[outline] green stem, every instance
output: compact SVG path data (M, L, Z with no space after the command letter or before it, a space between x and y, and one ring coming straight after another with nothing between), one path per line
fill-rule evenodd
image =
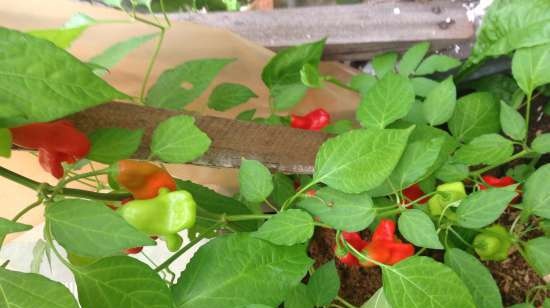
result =
M187 251L203 239L210 235L210 233L214 232L224 224L219 223L213 226L204 232L200 234L194 239L171 256L165 261L155 268L155 272L159 272L169 267L171 263L172 263L176 260Z
M155 50L149 62L140 91L140 102L144 104L144 99L145 93L150 76L155 63L157 59L164 39L165 33L165 29L162 27L160 27L160 33Z
M97 170L98 171L95 170L70 177L65 180L60 182L59 186L65 187L68 183L75 181L77 181L81 179L85 179L91 177L96 177L99 175L104 175L109 173L113 170L112 169L111 167L106 167L108 168ZM97 183L99 184L99 179L97 179Z
M457 233L459 232L457 232L451 227L449 227L448 230L452 233L462 242L467 246L473 248L473 246L461 237L460 234Z
M42 184L31 179L19 174L7 169L3 167L0 167L0 176L1 176L19 184L29 188L36 191L40 188L41 185Z
M339 296L338 296L335 298L345 306L345 307L350 308L358 308L341 297Z
M354 92L359 93L359 91L358 90L351 87L339 80L332 76L324 76L324 78L323 79L328 82L338 86L340 87Z
M133 19L141 22L152 26L158 28L162 31L165 29L162 25L156 23L144 18L138 16L134 13L132 17Z
M44 234L45 238L48 245L53 251L54 253L57 257L65 266L74 271L77 270L74 266L67 261L59 252L55 246L53 242L51 228L50 223L46 219Z
M525 149L520 152L497 164L491 165L477 170L470 173L473 176L478 176L501 165L512 161L523 157L531 153L529 152L531 151Z
M525 127L526 129L524 141L526 144L529 131L529 126L531 110L532 92L530 92L527 96L526 102L525 121Z
M26 214L26 213L42 204L43 199L41 198L38 199L38 200L32 203L28 206L23 209L18 213L16 214L12 220L13 222L17 222L20 218Z
M89 199L108 201L120 201L132 197L131 193L100 193L83 190L70 188L63 188L58 194L69 197L73 197Z
M281 211L285 211L288 207L290 207L295 200L297 198L310 188L315 185L317 184L317 182L313 180L311 182L306 185L293 195L291 198L287 199L281 208Z
M171 23L167 15L164 5L164 0L160 0L160 7L162 11L165 21L166 22L168 27L171 27Z
M363 261L367 261L377 265L381 267L387 267L386 265L368 257L363 254L357 250L344 239L342 235L340 239L343 244L344 244L345 248L349 251L357 258Z
M228 222L242 221L251 220L257 220L268 219L274 215L268 214L258 214L248 215L244 214L246 215L231 215L223 216L223 219Z

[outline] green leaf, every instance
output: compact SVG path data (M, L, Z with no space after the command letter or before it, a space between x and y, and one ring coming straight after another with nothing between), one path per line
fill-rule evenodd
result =
M256 112L256 109L248 109L250 110L246 110L238 114L235 119L243 121L251 121L253 118Z
M361 73L358 74L354 76L353 76L350 82L350 87L357 90L361 95L363 95L368 92L369 89L376 84L377 80L375 77L369 74Z
M322 86L322 82L320 74L317 66L312 65L308 63L306 63L302 68L300 71L301 81L302 83L308 87L313 88L318 88Z
M12 233L16 233L26 231L31 229L34 228L30 225L23 224L19 223L0 217L0 247L6 235Z
M409 113L401 120L406 121L415 124L422 125L427 124L427 120L425 118L423 110L423 104L420 100L415 100L412 105L411 110L410 108Z
M330 304L338 294L340 287L340 281L334 260L324 264L316 270L310 278L307 287L307 289L309 296L313 301L316 306L322 306Z
M309 296L307 287L304 283L300 283L291 289L284 302L284 308L313 308L314 306L313 300Z
M87 157L88 159L107 164L111 164L119 160L131 157L139 148L143 135L143 130L136 130L134 131L122 128L101 128L94 131L88 136L92 144L91 149Z
M99 54L90 59L89 62L100 66L106 69L108 69L112 67L122 60L126 56L133 51L149 41L154 38L158 36L158 33L154 33L145 35L133 37L127 40L119 42L109 47ZM99 76L103 75L105 71L100 71Z
M377 197L394 193L402 190L417 182L430 173L431 169L438 160L444 141L444 137L440 137L430 140L422 140L409 143L406 148L399 162L387 180L380 186L369 192L373 196Z
M98 23L98 21L90 16L80 12L71 16L67 22L62 26L65 28L76 28L84 26L89 26Z
M356 116L363 127L370 128L383 128L395 121L406 116L411 108L414 101L414 90L409 80L405 77L392 73L388 73L380 80L362 97L361 102L358 108Z
M461 63L460 61L454 58L448 56L442 55L432 55L423 60L422 62L415 71L413 75L427 75L432 74L436 72L445 72L451 69L458 67Z
M514 143L498 134L487 134L476 137L467 144L459 148L453 156L454 161L468 165L486 164L489 165L496 164L504 161L513 155L514 149Z
M490 93L482 92L477 92L461 97L458 101L453 116L449 121L448 125L451 132L457 139L468 142L477 137L485 134L498 133L500 129L499 112L499 106Z
M87 26L80 26L82 27L69 28L51 29L39 30L35 30L27 32L29 34L37 38L44 39L49 41L55 44L58 48L66 49L70 47L73 41L77 39L87 28Z
M144 6L149 9L150 12L151 10L151 4L152 0L132 0L132 4L134 5L134 2L136 6Z
M192 182L176 179L177 188L185 190L191 193L197 205L201 210L205 210L211 213L218 214L235 215L252 214L252 212L242 203L232 198L220 194L208 188ZM251 231L256 230L256 223L253 221L241 221L237 222L228 222L228 226L238 231ZM213 226L218 222L213 222L209 220L201 220L200 215L197 218L197 223L205 224L208 229Z
M169 163L185 163L196 159L203 155L208 149L211 143L210 138L195 125L195 118L185 115L178 116L174 116L160 123L155 130L152 137L151 148L151 152L162 160Z
M322 222L338 230L342 230L351 232L364 230L370 225L376 216L376 212L371 198L367 193L355 194L349 194L338 191L329 187L323 187L316 192L315 196L311 197L305 197L298 203L298 207L306 210L314 216L319 218Z
M281 173L275 173L273 176L273 191L269 198L274 205L280 208L284 203L287 200L293 196L296 192L294 185L294 181L286 175Z
M522 303L518 304L515 304L511 306L507 307L508 308L536 308L535 306L530 303ZM545 308L544 306L543 308Z
M382 267L382 273L384 293L388 301L392 307L408 307L441 308L457 307L466 308L476 308L472 297L464 284L460 279L450 268L427 257L420 257L414 256L400 262L393 266L386 266Z
M420 63L427 53L429 49L430 45L428 42L423 42L414 45L407 50L403 55L403 56L399 63L398 69L400 74L404 76L408 76L414 72Z
M376 55L372 60L372 65L375 71L377 77L381 79L388 73L393 72L397 61L398 54L395 52L387 52L387 53Z
M435 227L429 216L422 211L417 209L410 209L401 213L398 220L398 225L399 231L404 238L416 246L434 249L443 249L443 246L439 240Z
M440 125L448 121L452 117L456 103L456 88L451 76L440 83L433 89L428 94L423 104L423 111L424 117L428 122L432 126Z
M100 1L109 6L120 8L122 8L122 4L123 0L102 0Z
M145 102L146 105L154 107L170 109L181 109L192 102L202 94L217 75L226 65L234 61L234 59L202 59L185 62L174 68L164 71L153 86L149 90Z
M442 167L437 170L435 174L436 178L444 182L454 182L463 180L469 176L469 169L467 165L457 163L447 162Z
M507 170L506 173L507 176L511 176L517 182L525 182L530 175L535 172L535 167L527 164L519 164Z
M270 242L277 245L290 246L301 243L303 243L312 237L314 229L314 222L311 216L307 213L298 209L290 209L272 216L272 217L263 224L256 232L252 233L253 236Z
M350 120L337 120L322 129L326 132L328 133L337 135L340 134L350 131L353 129L353 122Z
M494 1L484 17L483 22L478 32L476 42L469 60L472 63L478 63L487 57L491 57L508 54L515 49L525 47L534 46L550 42L550 38L546 34L550 29L550 3L545 0L522 1L520 0L501 0Z
M500 107L500 123L505 134L515 140L522 140L525 138L527 130L526 131L525 120L521 114L518 111L502 101L501 100Z
M238 233L230 235L218 237L201 247L193 257L178 281L172 289L177 308L197 308L232 307L254 303L275 306L281 303L289 291L298 284L312 264L312 260L307 257L305 245L283 246L276 246L266 241L254 238L247 234Z
M513 56L512 65L512 73L519 86L524 92L527 95L531 95L535 88L545 84L550 83L550 44L545 44L532 47L518 49Z
M10 130L5 128L0 128L0 157L3 157L10 158L11 154L12 140L12 136Z
M0 294L3 294L0 298L1 307L12 308L40 307L57 308L78 308L79 306L69 290L59 282L53 281L41 275L30 273L26 273L11 271L0 267Z
M384 294L383 288L379 288L375 293L368 301L363 304L360 308L392 308L388 301L387 300Z
M220 111L226 111L241 104L245 103L252 98L258 97L254 92L247 87L239 84L229 83L222 83L217 86L212 92L209 97L208 102L208 107L215 110Z
M397 164L403 152L412 128L401 130L390 129L380 130L373 129L365 130L354 130L327 140L320 148L316 156L314 182L322 182L334 188L347 193L360 193L374 188L381 184L391 173Z
M524 209L529 214L534 214L545 218L550 219L550 206L549 202L550 198L550 191L548 188L548 180L550 177L550 164L546 164L541 167L528 178L524 186L524 192L523 201Z
M427 97L430 92L435 88L438 86L439 82L435 81L434 80L422 77L414 77L416 78L411 78L410 81L413 87L416 96L425 97Z
M533 140L531 144L531 148L536 152L540 154L543 154L550 153L550 133L545 133L547 134L541 134L539 135Z
M460 86L469 89L473 89L477 91L484 92L489 92L494 95L497 101L503 101L509 103L513 106L512 103L515 99L515 95L524 95L513 78L508 75L504 74L492 74L487 76L464 83Z
M125 256L116 256L102 259L88 266L80 267L73 270L78 290L79 301L84 308L99 307L160 308L169 307L173 307L173 302L171 294L164 280L154 271L147 265L136 259Z
M89 67L65 51L44 40L6 28L0 28L0 60L3 64L0 68L0 87L6 91L0 91L0 127L13 126L34 122L44 122L54 120L99 104L119 98L123 99L129 97L110 86L104 81L95 75ZM47 59L47 61L37 61L37 59Z
M445 264L454 270L469 290L477 307L492 308L503 308L502 300L499 289L495 281L487 267L481 263L478 259L467 253L457 248L452 248L446 251L444 259L445 259Z
M458 216L457 225L467 228L476 229L489 225L498 219L504 211L508 205L517 195L516 191L511 191L506 188L491 188L491 189L474 192L467 196L467 198L462 201L457 209L456 213Z
M79 255L93 257L101 257L119 254L123 249L141 246L151 245L155 245L154 241L150 239L148 235L139 231L125 221L122 217L99 201L91 201L80 199L67 199L50 204L46 208L46 217L51 227L51 230L57 242L62 246L68 250Z
M245 199L251 202L264 202L273 190L273 185L272 176L269 170L259 162L255 160L247 160L242 158L239 173L240 193Z
M270 95L273 100L273 107L277 110L284 110L292 107L302 99L307 91L307 87L302 83L301 76L302 68L307 64L315 68L318 66L325 44L325 39L319 41L295 46L284 50L275 55L264 68L262 72L262 79L264 83L270 90Z
M550 238L546 237L539 237L528 241L524 246L526 256L529 263L535 270L539 275L543 277L550 274Z

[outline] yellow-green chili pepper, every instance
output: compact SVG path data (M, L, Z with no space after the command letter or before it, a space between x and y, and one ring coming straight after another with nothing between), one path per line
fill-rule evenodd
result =
M508 256L509 251L512 244L512 240L510 235L506 229L500 225L496 224L482 230L474 239L473 244L475 250L482 260L487 260L500 261L505 260Z
M432 197L428 202L428 207L429 211L432 216L440 216L445 208L445 207L454 202L464 199L467 195L464 186L462 182L453 182L439 185L436 189L437 194Z

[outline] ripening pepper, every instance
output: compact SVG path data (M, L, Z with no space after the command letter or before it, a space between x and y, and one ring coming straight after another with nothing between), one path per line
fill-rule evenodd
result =
M365 255L374 260L384 264L393 265L413 255L414 255L414 246L410 244L401 242L395 235L396 225L393 220L386 219L382 219L373 234L370 242L365 246L361 252ZM377 265L369 261L364 261L360 264L365 267L370 267Z
M406 198L405 202L406 201L407 203L415 201L425 195L425 194L422 190L419 184L413 184L402 191L403 194ZM425 204L430 199L427 197L418 201L419 204Z
M327 111L322 108L319 108L314 110L303 116L291 115L291 127L296 128L310 130L316 130L314 131L320 130L326 126L330 124L330 115Z
M358 259L350 252L345 249L343 243L339 243L340 239L337 239L337 244L334 249L335 255L339 260L343 264L350 266L355 266L359 265ZM346 232L342 232L342 236L345 240L347 242L354 248L358 251L361 251L368 243L362 239L358 232Z
M64 120L57 120L59 121L44 123L35 123L10 129L13 137L13 143L24 148L39 150L39 163L43 168L57 178L63 177L64 170L61 162L73 163L85 157L90 150L91 145L89 140L86 135L74 127L71 122Z
M116 210L126 221L137 229L142 231L150 235L160 236L165 240L170 251L174 251L178 249L182 242L177 233L194 225L196 217L196 204L192 196L189 192L182 190L171 192L165 188L161 188L157 197L146 200L132 200Z
M500 261L505 260L508 256L509 251L512 244L512 238L506 229L502 225L496 224L482 230L474 239L473 246L477 254L480 256L481 260L487 260Z
M4 157L9 158L11 155L12 140L12 136L10 130L5 128L0 128L0 157Z
M454 182L450 183L447 183L437 186L436 191L438 193L431 197L428 202L428 207L429 211L432 216L440 216L445 208L445 207L454 202L464 199L467 195L464 186L462 182ZM449 215L452 215L451 212L448 212Z
M509 176L505 176L500 178L493 176L489 175L486 175L482 176L484 182L491 187L501 188L502 187L506 187L511 185L516 184L516 182L513 178ZM519 203L521 199L521 192L517 190L518 194L511 202L513 204ZM486 190L487 186L483 184L479 184L478 186L480 190Z
M153 198L157 196L160 189L165 188L171 191L176 191L176 183L172 176L164 169L148 161L130 160L122 160L117 163L113 176L119 184L129 191L133 195L134 199L145 200Z

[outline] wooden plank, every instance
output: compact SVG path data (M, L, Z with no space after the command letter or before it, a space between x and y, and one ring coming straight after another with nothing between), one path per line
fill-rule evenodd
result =
M241 158L254 159L260 161L271 169L286 173L292 173L309 174L313 172L315 158L318 148L329 136L328 134L279 126L267 126L254 123L208 116L195 116L197 126L207 134L212 140L211 147L204 156L191 164L219 167L239 167ZM144 159L150 155L149 147L153 130L162 121L168 118L183 113L179 111L157 109L139 105L113 102L101 105L76 114L69 117L82 132L89 133L97 128L116 127L145 130L144 141L134 157Z
M460 1L437 0L416 2L392 0L388 1L377 0L355 5L346 5L279 9L271 11L226 12L202 14L198 13L186 13L172 14L171 17L177 20L183 20L230 30L245 38L276 51L291 46L327 37L327 46L325 50L324 59L349 60L366 59L377 53L391 50L402 51L412 44L423 41L431 41L433 50L448 49L454 52L455 43L462 47L458 55L465 56L466 43L474 39L474 24L468 20L465 9Z

